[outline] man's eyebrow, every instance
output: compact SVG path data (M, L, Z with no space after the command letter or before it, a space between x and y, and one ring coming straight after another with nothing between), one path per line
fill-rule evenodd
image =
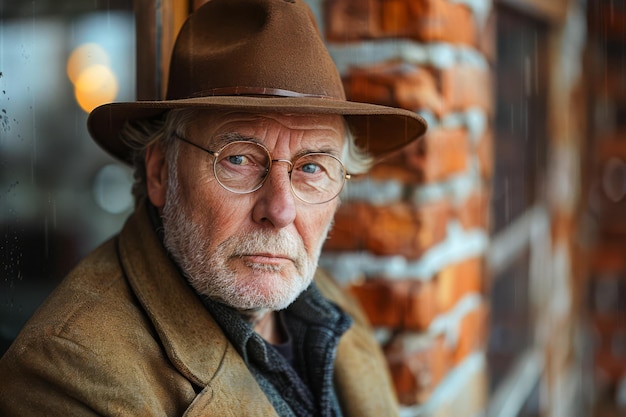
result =
M248 141L263 145L265 145L255 137L242 135L241 133L235 132L227 132L215 136L211 138L210 147L212 151L216 151L229 144L230 143L238 141ZM310 147L302 149L293 156L293 159L307 154L316 153L326 153L336 157L340 157L342 153L342 150L329 145L323 145L319 147Z
M220 149L224 146L230 143L237 141L244 141L259 142L256 138L243 135L237 132L226 132L228 133L223 133L215 136L211 138L210 143L211 147L215 148L215 150Z
M341 151L331 147L324 146L319 148L306 148L299 151L293 156L294 159L309 154L316 153L320 153L329 154L338 158L341 156Z

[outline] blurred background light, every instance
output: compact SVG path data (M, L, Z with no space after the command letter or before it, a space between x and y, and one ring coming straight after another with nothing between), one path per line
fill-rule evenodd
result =
M93 186L93 195L95 200L99 207L108 213L115 214L120 214L132 208L133 200L130 190L132 185L132 178L129 171L117 165L109 164L101 168L97 173L94 179Z
M90 42L76 47L71 53L67 63L67 74L72 83L76 83L79 76L85 69L95 65L99 65L110 66L110 57L100 45Z
M108 55L104 49L97 44L93 43L87 43L75 48L68 59L67 68L67 73L74 86L74 94L77 102L82 109L88 113L99 105L113 101L116 97L119 90L117 78L110 67L110 60Z
M87 68L80 73L74 85L75 98L82 109L88 113L99 105L113 101L116 97L119 89L117 79L109 67L102 65L95 65Z

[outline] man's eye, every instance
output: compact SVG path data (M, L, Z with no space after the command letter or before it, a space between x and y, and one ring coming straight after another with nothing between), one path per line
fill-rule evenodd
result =
M229 162L235 165L245 165L249 163L249 162L248 158L242 155L232 155L227 158Z
M317 173L321 170L320 169L319 165L312 163L305 163L301 168L302 171L306 173L311 174Z

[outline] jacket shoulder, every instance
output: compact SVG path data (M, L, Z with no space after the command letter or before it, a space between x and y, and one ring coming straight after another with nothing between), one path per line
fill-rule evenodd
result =
M45 409L50 416L142 414L152 414L156 409L169 411L168 416L184 410L193 399L194 391L190 383L176 372L167 360L150 324L136 300L126 280L117 255L117 236L97 248L76 266L45 301L28 322L0 361L0 415L33 415ZM152 394L160 391L167 392L167 399Z

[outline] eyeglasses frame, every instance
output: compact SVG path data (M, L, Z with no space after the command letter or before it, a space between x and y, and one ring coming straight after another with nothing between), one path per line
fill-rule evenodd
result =
M346 183L351 177L342 161L337 157L329 153L321 152L314 152L305 154L298 156L293 160L283 159L272 159L270 151L262 144L257 142L245 140L239 140L230 142L224 145L217 151L213 151L195 143L180 135L175 133L174 136L184 142L206 152L214 157L213 166L213 172L216 179L222 188L230 192L237 194L249 194L255 192L263 186L271 171L274 162L283 162L290 165L288 172L291 191L298 199L306 203L315 205L329 202L336 198L342 191ZM217 173L217 161L220 154L224 149L234 143L248 143L256 145L264 149L268 156L269 165L266 169L266 174L260 183L251 190L247 191L239 191L229 188L221 182ZM343 178L343 182L336 195L327 200L319 202L311 202L304 199L295 191L292 180L292 173L295 162L300 158L317 154L328 156L339 162L345 174Z

